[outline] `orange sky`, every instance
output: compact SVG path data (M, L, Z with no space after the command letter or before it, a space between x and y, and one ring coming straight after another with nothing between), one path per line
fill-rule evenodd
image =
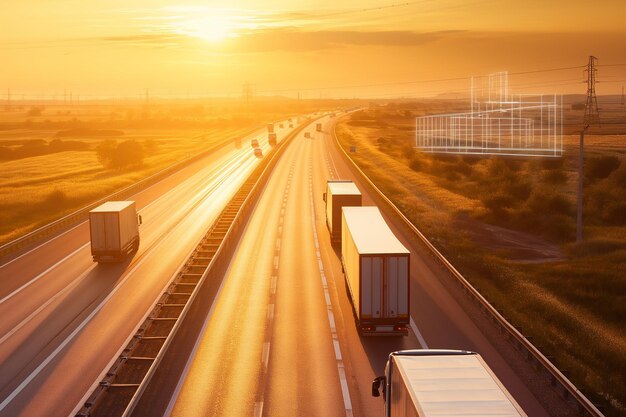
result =
M600 64L626 63L626 0L489 0L353 1L197 1L175 2L163 0L22 0L3 3L0 15L0 80L16 94L60 94L67 89L83 96L141 95L146 87L156 96L240 95L245 81L254 84L259 94L273 93L306 97L381 97L425 95L466 90L470 81L414 83L409 81L467 77L508 69L511 73L539 69L585 65L589 54L597 55ZM518 92L568 93L585 91L581 69L511 76L511 85ZM626 82L626 66L599 68L599 94L616 94Z

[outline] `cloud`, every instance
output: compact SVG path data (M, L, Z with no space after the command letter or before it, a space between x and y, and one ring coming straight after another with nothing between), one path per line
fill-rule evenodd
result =
M290 28L260 30L241 35L233 40L231 46L238 52L268 52L272 51L305 52L349 46L388 46L409 47L434 42L442 38L458 34L464 31L445 31L421 33L410 31L347 31L337 30L303 31Z

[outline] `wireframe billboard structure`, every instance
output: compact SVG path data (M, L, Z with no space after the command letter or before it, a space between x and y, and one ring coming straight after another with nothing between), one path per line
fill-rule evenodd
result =
M415 147L423 151L433 153L528 156L559 157L563 154L562 96L509 94L508 72L500 72L484 77L479 77L477 84L472 77L470 92L470 112L449 114L429 115L416 118L416 130Z

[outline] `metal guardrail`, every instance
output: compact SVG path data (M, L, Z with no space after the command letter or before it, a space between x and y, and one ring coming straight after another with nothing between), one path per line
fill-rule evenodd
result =
M224 209L197 246L190 257L161 296L146 319L75 417L130 416L138 403L176 334L180 328L200 289L213 269L228 263L231 259L225 255L237 244L237 236L242 230L269 176L286 146L295 136L307 126L306 122L298 127L283 140L274 149L251 174Z
M107 201L125 198L147 188L188 165L201 159L223 146L235 140L231 137L216 143L209 148L195 155L178 162L163 169L142 180L123 189L102 198L80 209L36 229L18 238L4 244L0 246L0 260L4 260L4 258L43 239L77 224L87 219L89 211L94 208ZM244 137L262 128L260 127L255 127L255 128L243 133ZM198 138L205 135L197 135L192 138Z
M537 364L543 367L552 385L561 387L561 393L566 400L574 400L579 413L595 417L604 417L603 413L544 355L516 328L492 306L486 298L470 284L468 280L457 270L417 228L402 212L370 179L351 158L338 140L336 133L336 125L333 125L332 135L338 148L360 178L365 183L375 192L418 238L419 240L442 266L451 274L462 287L466 293L470 294L474 299L501 329L506 332L515 343L518 349L525 351L527 359L532 360Z

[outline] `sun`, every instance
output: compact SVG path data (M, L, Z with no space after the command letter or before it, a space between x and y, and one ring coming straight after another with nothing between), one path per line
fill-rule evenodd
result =
M233 10L227 9L218 9L199 7L187 7L185 8L176 8L176 14L171 23L174 32L188 36L202 39L214 43L221 42L229 38L238 37L238 30L242 28L241 20Z

